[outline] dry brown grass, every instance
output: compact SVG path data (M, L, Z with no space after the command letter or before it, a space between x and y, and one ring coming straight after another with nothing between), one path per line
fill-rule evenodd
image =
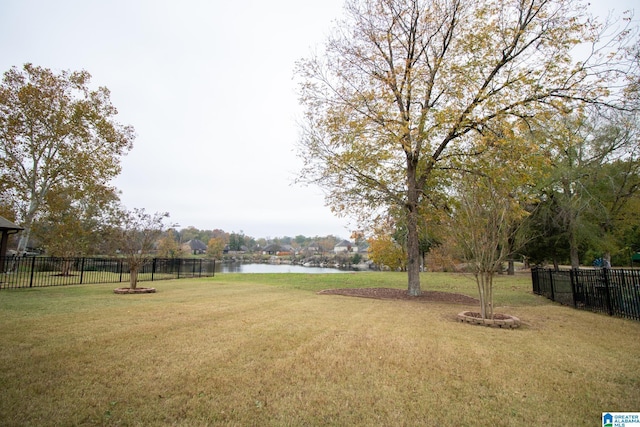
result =
M159 282L157 294L115 296L108 285L99 285L0 292L0 425L250 425L254 426L333 425L395 426L400 425L598 425L602 411L637 411L640 407L640 323L574 310L531 295L515 295L523 285L504 283L504 310L521 318L525 324L520 330L492 329L455 322L455 313L472 307L443 304L364 299L317 294L309 289L321 289L323 278L223 275L210 279ZM395 283L396 275L349 275L350 286ZM456 287L453 276L434 275L429 278ZM324 282L341 281L336 276Z

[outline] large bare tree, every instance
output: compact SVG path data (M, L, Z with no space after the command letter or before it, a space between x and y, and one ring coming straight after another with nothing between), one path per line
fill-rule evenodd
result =
M615 102L612 82L620 80L621 60L616 44L625 43L624 31L609 39L602 52L597 51L603 27L591 20L581 2L569 0L347 0L346 17L327 40L325 50L299 62L297 74L301 81L301 101L306 108L299 153L305 163L299 181L321 185L327 192L327 203L339 214L357 214L361 218L370 218L391 207L402 210L407 226L408 294L420 295L419 213L421 205L438 189L441 173L451 168L464 168L464 158L473 152L474 137L494 132L494 123L506 124L543 119L550 110L568 110L580 102ZM576 60L575 55L584 51L584 59ZM582 44L587 47L579 51L573 49Z

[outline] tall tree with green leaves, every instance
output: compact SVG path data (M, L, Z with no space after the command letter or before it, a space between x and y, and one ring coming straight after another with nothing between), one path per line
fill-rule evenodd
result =
M79 192L86 192L96 188L108 186L111 180L120 173L120 157L133 147L134 129L114 121L118 111L111 103L109 90L104 87L90 89L90 74L85 71L62 71L57 73L47 68L26 64L21 69L14 67L5 72L0 90L0 189L11 198L23 228L18 250L23 252L28 242L33 221L47 209L46 200L49 191L55 187L62 187Z
M438 173L462 167L466 156L472 152L476 136L493 132L496 124L530 122L541 119L551 111L567 109L580 102L612 101L613 93L608 89L609 79L617 77L618 51L609 56L591 53L587 59L575 60L573 48L582 42L597 46L603 28L590 18L581 2L572 0L347 0L346 15L329 37L324 51L298 63L297 74L301 80L301 102L306 108L299 153L304 162L299 181L320 185L327 190L327 202L337 214L370 218L392 206L400 207L407 222L408 290L409 295L420 295L419 213L421 204L434 192ZM625 43L624 36L614 41Z
M550 162L548 177L538 183L539 196L536 211L532 216L532 226L538 230L536 242L552 246L565 245L572 268L578 268L581 263L581 248L591 248L598 251L609 261L611 252L617 246L614 230L619 227L624 219L627 204L640 190L639 174L640 170L640 150L637 119L632 111L608 111L605 116L601 110L575 111L570 114L558 114L545 122L545 127L534 132L534 138L545 145ZM549 247L545 250L550 256L564 251L558 247Z
M243 232L244 231L240 231L240 233L238 233L232 232L229 237L229 241L228 243L230 252L231 251L241 251L246 242L245 241L246 237Z
M604 153L595 151L595 147L591 145L594 128L586 113L579 110L570 114L558 114L546 121L541 129L534 135L548 147L551 162L550 173L547 180L541 183L541 195L540 200L547 206L539 206L544 210L548 211L551 215L547 217L551 224L556 224L566 237L568 245L570 262L573 268L580 266L579 248L589 236L593 235L593 230L589 231L589 224L585 222L585 214L593 202L585 187L590 171L599 166L604 158Z
M47 209L33 225L32 233L46 251L49 256L60 257L76 257L100 253L100 246L104 238L105 226L111 222L113 216L118 210L119 199L112 187L93 188L84 194L78 193L70 189L56 187L49 191L46 198Z
M614 117L610 117L597 131L594 138L594 144L600 150L606 150L602 161L594 166L588 175L585 184L585 189L592 201L589 210L585 213L586 221L592 224L597 236L593 246L599 253L601 257L611 264L611 255L624 249L624 239L621 239L620 231L637 224L637 212L628 208L633 204L633 200L640 197L640 125L635 114L627 113L618 113Z

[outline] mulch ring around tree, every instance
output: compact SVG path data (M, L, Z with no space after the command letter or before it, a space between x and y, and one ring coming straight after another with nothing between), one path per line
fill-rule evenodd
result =
M157 289L153 288L141 287L137 287L136 289L132 289L128 287L124 287L122 288L118 288L114 289L114 293L119 294L136 294L155 293Z
M318 294L327 295L337 295L379 299L401 300L427 302L440 302L456 304L473 305L479 304L479 300L468 296L459 294L435 291L422 291L421 295L416 297L408 295L407 291L402 289L384 288L354 288L350 289L331 289L319 291ZM456 316L456 320L465 323L511 329L512 328L517 328L521 325L521 321L517 317L509 315L495 313L493 319L482 319L480 313L466 311L460 313Z
M407 290L390 288L351 288L349 289L331 289L319 291L318 294L327 295L337 295L358 297L367 298L382 299L401 300L427 302L441 302L458 304L473 305L480 304L477 299L464 295L453 293L434 291L422 291L421 296L412 296L408 295Z
M520 319L518 317L499 313L494 313L493 318L489 319L483 319L480 313L466 311L468 312L462 312L457 315L457 319L461 322L477 325L481 325L485 326L494 327L514 329L520 327L521 323Z

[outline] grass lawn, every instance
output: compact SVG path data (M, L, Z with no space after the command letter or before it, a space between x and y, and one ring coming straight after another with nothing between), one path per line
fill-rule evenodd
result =
M386 426L451 425L460 426L599 425L602 411L640 411L640 323L564 307L532 294L530 276L499 277L495 286L496 311L517 316L525 323L519 330L507 330L457 323L456 313L477 307L441 303L381 300L315 294L321 289L349 287L406 287L406 275L398 273L316 274L220 274L213 278L153 282L159 293L140 295L114 295L111 290L119 285L87 285L0 291L0 426L58 425L297 426ZM426 272L422 278L423 289L476 295L475 283L469 276Z

